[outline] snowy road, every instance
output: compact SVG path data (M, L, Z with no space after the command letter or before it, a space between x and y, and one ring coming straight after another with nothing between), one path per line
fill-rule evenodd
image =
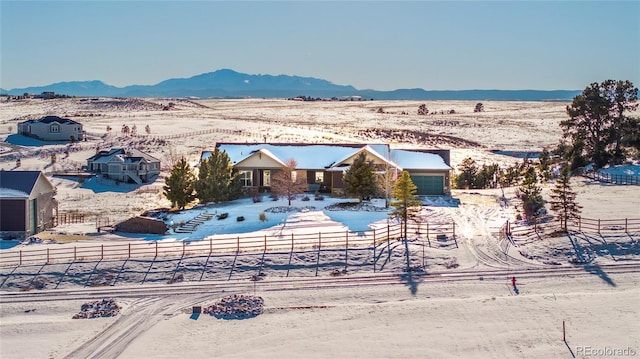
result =
M115 358L126 352L131 344L166 320L189 314L192 307L225 295L257 292L269 296L273 293L291 293L304 292L358 290L365 288L378 288L383 292L392 288L397 292L414 292L419 288L430 293L434 288L452 288L482 285L498 288L507 283L510 277L516 276L519 283L533 283L539 281L561 282L569 278L605 283L613 278L635 281L640 271L640 263L629 263L612 265L522 269L513 270L503 269L472 270L425 273L388 273L373 275L351 275L336 277L271 278L255 282L246 280L227 281L187 282L172 284L153 284L89 288L47 290L24 292L0 292L0 302L3 306L20 305L30 307L46 307L49 303L72 302L108 297L125 304L120 314L110 324L94 335L85 337L75 348L68 348L64 358ZM266 306L266 312L282 309ZM516 295L507 288L504 295ZM523 284L521 290L530 290ZM469 294L461 293L463 297Z

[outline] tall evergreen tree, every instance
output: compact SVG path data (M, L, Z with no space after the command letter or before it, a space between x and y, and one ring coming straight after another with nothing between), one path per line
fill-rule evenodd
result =
M550 203L550 209L557 213L562 227L565 234L568 230L568 220L579 217L581 212L581 206L576 203L576 194L572 189L570 182L570 171L569 167L565 167L562 171L555 184L555 186L552 190Z
M607 80L600 83L592 83L579 95L575 97L570 105L565 108L570 119L560 122L565 137L571 138L573 144L581 143L584 147L577 155L583 157L597 166L602 167L610 161L619 162L624 159L623 142L630 134L638 132L637 125L638 121L627 114L637 109L638 89L629 81L621 81Z
M495 188L497 185L496 180L499 170L498 164L494 164L488 165L483 164L478 172L474 182L474 188Z
M182 209L196 198L194 192L194 188L195 176L190 166L184 157L171 169L171 175L166 178L163 188L164 192L163 193L168 200L171 201L172 207L176 207Z
M461 189L475 188L476 177L478 173L478 168L476 162L471 158L467 156L461 163L458 167L459 175L455 176L454 183L455 187Z
M538 211L544 207L544 201L541 192L542 192L541 187L537 186L538 180L534 167L529 167L526 171L522 182L516 193L523 203L523 209L528 221L535 221Z
M543 180L549 180L551 177L551 172L550 167L551 163L551 159L549 151L548 151L545 146L541 152L538 158L540 174Z
M216 148L209 157L201 162L197 180L195 184L195 188L198 198L202 203L211 202L215 202L220 203L238 198L240 194L239 182L236 174L234 173L232 164L227 153Z
M417 188L407 171L403 171L394 185L393 190L394 201L393 199L390 204L395 209L389 214L393 218L399 218L403 227L403 235L406 240L407 236L407 225L410 220L415 220L422 204L419 200L416 194Z
M361 152L354 160L349 169L345 171L343 179L344 181L344 190L347 195L357 196L361 203L365 197L369 197L375 194L377 187L375 169L374 165L371 161L367 161L365 153Z

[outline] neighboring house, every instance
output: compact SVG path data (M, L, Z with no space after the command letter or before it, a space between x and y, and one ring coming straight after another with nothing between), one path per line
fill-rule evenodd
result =
M127 182L140 184L154 181L156 177L160 174L160 160L138 150L132 149L115 148L107 151L100 151L96 154L87 160L87 171L98 174L106 178L121 182Z
M63 118L56 116L47 116L37 120L28 120L18 124L18 133L27 136L49 141L82 141L84 133L82 124L70 119Z
M0 171L0 238L24 238L33 235L53 226L53 213L57 206L54 196L56 189L41 171Z
M296 178L305 178L309 191L320 191L341 194L344 188L343 175L359 154L364 152L368 160L373 162L378 173L396 173L403 170L407 170L418 190L418 195L442 195L450 193L450 177L449 150L391 149L389 145L382 144L265 144L217 143L215 147L228 154L235 170L240 173L242 185L248 188L269 189L272 175L277 171L281 170L289 159L295 159L297 163ZM207 158L212 152L206 151L201 153L201 159Z

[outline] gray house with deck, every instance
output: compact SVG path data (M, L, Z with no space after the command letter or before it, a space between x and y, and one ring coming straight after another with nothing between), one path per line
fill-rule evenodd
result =
M87 171L119 182L142 184L144 183L153 182L160 173L160 160L141 151L134 149L115 148L107 151L100 151L93 156L87 159Z

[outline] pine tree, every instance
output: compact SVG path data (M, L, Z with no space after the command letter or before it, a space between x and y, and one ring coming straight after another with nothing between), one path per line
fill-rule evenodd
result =
M566 111L570 118L560 123L565 138L569 138L574 146L580 144L579 148L574 151L574 156L582 157L589 162L593 162L598 167L602 167L610 161L621 162L625 156L624 150L625 140L632 133L637 133L637 119L629 115L637 109L638 89L629 81L621 81L607 80L600 83L592 83L579 95L575 97L570 105L566 107Z
M357 196L361 203L365 197L370 197L376 193L377 187L375 169L374 165L371 161L367 161L365 153L360 153L354 160L351 166L345 173L343 178L344 182L344 190L347 195Z
M526 171L522 182L516 193L523 203L523 210L528 221L535 220L537 215L538 211L544 207L544 201L541 192L541 188L537 184L538 180L534 167L529 167Z
M461 163L458 168L459 173L454 180L454 184L456 188L463 189L474 188L475 186L476 177L478 173L478 168L475 161L471 158L467 156Z
M304 180L298 178L294 175L297 163L294 159L290 159L285 162L285 166L279 171L273 174L271 181L271 190L273 194L285 196L288 200L288 205L291 206L291 201L299 194L303 193L309 187Z
M393 218L399 218L404 229L403 231L403 235L406 240L407 236L407 224L409 220L415 220L419 211L421 204L416 194L417 188L407 171L403 171L394 185L393 194L394 200L389 204L395 209L389 214Z
M570 171L568 167L565 167L562 171L555 184L555 186L552 190L550 203L550 209L557 213L564 233L568 232L568 219L577 218L580 216L580 210L582 207L575 202L576 194L572 189L570 182Z
M203 203L210 202L215 202L217 203L224 202L238 198L240 194L239 182L237 176L234 172L230 159L226 152L216 148L209 157L201 162L197 180L194 187L197 194L197 198Z
M165 181L164 191L163 193L168 200L171 201L172 207L176 207L182 209L196 198L194 192L194 188L195 176L190 166L183 157L171 170L171 174Z
M478 172L474 182L475 183L474 188L495 188L497 185L496 180L497 182L497 177L499 169L498 164L494 164L488 165L483 164Z
M551 170L550 172L551 159L549 151L548 151L545 146L541 152L538 158L539 164L540 174L543 180L548 181L551 177Z

